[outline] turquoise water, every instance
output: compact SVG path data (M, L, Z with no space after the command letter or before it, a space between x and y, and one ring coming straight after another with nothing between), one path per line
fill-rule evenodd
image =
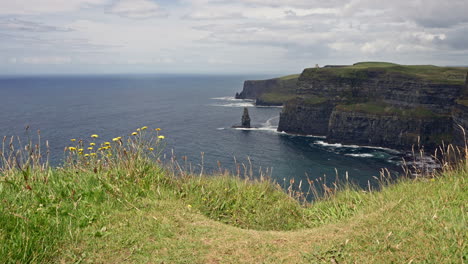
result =
M202 151L204 155L203 167L205 171L217 171L218 164L231 171L235 171L235 161L248 164L250 159L255 175L261 169L270 172L271 177L281 182L294 178L298 182L307 178L316 179L325 175L332 181L337 173L343 178L347 171L350 180L364 186L375 178L382 168L399 169L398 162L401 158L401 154L390 150L333 144L327 144L323 138L296 136L275 132L281 107L254 107L252 102L233 99L233 95L241 90L244 79L261 79L269 76L229 76L130 75L126 76L57 76L35 77L0 77L0 136L24 135L24 128L29 125L32 131L40 129L42 138L49 141L51 148L51 162L58 166L63 158L63 150L69 143L71 138L84 138L96 133L100 135L102 140L108 140L114 137L131 133L137 126L161 127L166 138L168 155L173 151L177 157L187 156L194 169L200 168ZM232 129L231 126L240 123L243 107L249 107L252 124L256 129L246 130Z

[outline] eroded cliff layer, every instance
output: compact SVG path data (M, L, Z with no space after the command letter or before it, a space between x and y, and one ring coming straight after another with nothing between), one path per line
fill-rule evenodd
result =
M329 118L335 106L329 101L318 102L313 104L311 103L306 103L303 99L299 98L287 104L280 115L280 119L278 129L278 131L284 131L307 135L325 135L327 134Z
M459 134L454 133L454 123L461 123L466 127L467 117L467 107L457 103L464 94L466 69L458 68L427 66L406 66L384 63L362 63L347 67L305 69L297 81L296 95L299 99L289 101L281 114L278 130L298 134L326 135L328 141L352 144L361 144L406 149L417 144L432 148L443 142L447 143L461 140Z
M467 99L467 104L456 104L453 111L453 118L454 144L464 147L467 142L468 136L468 101Z
M244 86L242 92L236 94L236 99L251 99L256 100L256 105L283 105L287 101L295 98L296 90L296 86L299 75L291 75L278 78L265 80L248 80L244 82Z
M334 143L338 142L346 144L354 144L374 146L382 146L399 149L408 149L412 146L424 146L429 149L433 149L441 142L450 142L452 138L451 116L427 117L404 117L400 115L391 113L382 115L362 112L344 111L338 108L331 113L328 130L327 141Z

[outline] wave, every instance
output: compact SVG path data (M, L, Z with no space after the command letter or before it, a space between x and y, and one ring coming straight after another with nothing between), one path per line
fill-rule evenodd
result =
M354 154L345 154L346 156L359 157L366 158L370 158L374 157L374 155L369 153L364 153L356 154L352 153Z
M255 104L251 102L241 102L237 103L225 103L223 104L219 103L215 104L211 104L211 106L215 106L228 107L255 107Z
M272 121L276 119L279 119L279 116L276 116L272 117L265 121L267 122L263 123L263 126L266 127L274 127L274 125L272 125Z
M249 131L268 131L278 133L282 133L277 131L277 128L273 127L260 127L256 128L232 128L236 130Z
M359 145L347 145L339 143L328 143L320 140L313 143L316 145L320 145L326 147L345 148L353 148L355 149L360 148L375 149L380 150L384 150L384 151L396 154L400 154L401 152L394 149L393 149L382 147Z
M247 107L268 108L283 108L283 106L269 106L257 105L255 104L256 100L252 99L236 99L235 97L231 96L227 96L223 97L218 97L210 98L211 100L215 100L229 102L231 103L218 103L211 105L213 106L217 106L236 107ZM233 102L237 102L238 103L233 103Z
M230 96L226 96L224 97L217 97L211 98L209 99L215 100L232 101L246 101L253 102L256 100L250 99L237 99L234 97Z
M270 106L258 105L254 105L258 108L283 108L283 106Z

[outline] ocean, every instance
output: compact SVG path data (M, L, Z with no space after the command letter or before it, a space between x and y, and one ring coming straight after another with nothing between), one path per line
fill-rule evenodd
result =
M337 174L341 179L347 176L350 181L365 187L369 182L374 183L383 167L395 172L399 172L402 153L393 150L356 146L344 146L340 144L327 144L325 139L319 137L290 135L276 132L281 107L255 107L252 101L234 99L233 95L241 90L245 79L263 79L274 76L257 76L160 75L107 75L102 76L60 76L0 77L0 136L25 136L25 127L30 126L29 133L33 136L38 129L43 141L48 140L51 152L50 161L55 166L60 166L64 156L64 148L70 145L70 138L87 138L92 134L100 134L100 140L107 141L115 137L128 135L139 127L162 128L161 134L166 137L166 154L175 153L176 157L187 156L188 160L197 171L202 167L206 173L218 171L219 166L234 173L237 163L251 164L255 176L261 170L280 183L295 179L296 183L308 179L326 178L333 182ZM244 107L248 107L252 123L256 128L246 130L230 128L240 123Z

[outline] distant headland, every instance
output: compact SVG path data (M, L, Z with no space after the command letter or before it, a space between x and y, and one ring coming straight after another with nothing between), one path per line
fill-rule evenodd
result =
M409 149L413 146L423 146L427 149L433 149L443 143L451 143L461 146L465 144L464 130L468 129L468 67L441 67L430 65L404 65L382 62L362 62L351 65L330 65L305 69L301 74L287 76L266 80L246 80L242 92L236 94L236 99L255 99L256 105L269 106L284 105L277 130L297 134L325 136L329 142L387 147L399 149Z

